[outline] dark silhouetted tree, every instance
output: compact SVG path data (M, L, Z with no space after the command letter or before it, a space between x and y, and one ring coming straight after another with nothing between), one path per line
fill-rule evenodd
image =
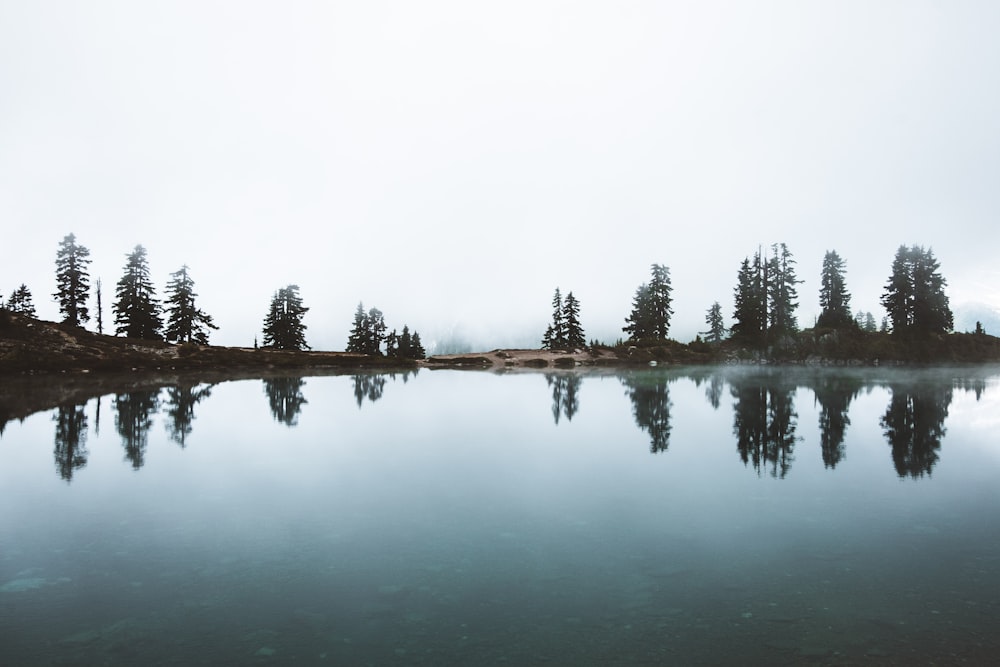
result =
M671 305L672 301L672 288L669 267L655 263L651 267L651 282L640 285L634 296L630 315L626 319L626 325L622 330L629 335L629 339L633 341L645 340L664 341L668 338L670 323L673 312Z
M160 339L162 326L161 309L155 297L155 291L151 281L146 252L142 245L136 245L132 253L128 254L123 276L118 282L116 292L117 299L113 307L115 315L116 335L124 335L129 338Z
M419 334L415 332L411 333L408 326L404 325L403 329L401 334L397 335L394 329L386 338L386 356L395 358L414 359L422 359L426 357L426 353L420 343Z
M85 247L76 243L76 236L71 233L60 242L56 259L56 270L57 292L52 295L59 302L59 311L63 316L63 323L79 326L90 319L86 304L89 297L89 273L87 268L91 261L89 257L90 251Z
M767 320L765 291L762 279L762 268L759 252L752 263L749 257L744 259L738 273L738 281L734 293L734 303L733 324L731 328L731 335L734 340L743 344L756 346L763 344Z
M564 304L563 312L564 318L566 345L567 349L579 349L586 346L586 339L584 331L579 318L580 314L580 304L571 291L567 295Z
M381 344L387 339L387 328L382 311L376 308L372 308L365 312L363 303L359 302L358 307L355 313L354 322L348 340L346 351L354 353L376 356L382 356Z
M939 265L931 250L915 245L910 247L900 246L892 263L892 272L881 301L888 314L894 334L904 336L923 336L950 332L953 328L953 315L949 305L949 300L944 291L946 283L939 270Z
M715 344L721 342L725 337L726 333L721 304L717 300L708 310L706 316L705 321L709 328L704 332L700 332L705 338L707 342Z
M798 306L796 284L803 282L797 278L794 267L796 263L785 243L772 244L772 256L768 262L766 275L769 312L768 317L768 340L774 342L783 336L799 331L795 312Z
M855 323L852 317L850 304L851 296L846 288L845 275L845 263L836 251L827 251L824 256L821 272L821 284L819 298L821 312L817 320L817 326L828 328L853 328Z
M310 349L305 339L306 326L303 322L304 315L310 308L304 307L299 292L299 285L291 284L278 290L272 298L268 314L264 320L263 333L263 344L280 350L297 350Z
M30 291L26 285L22 283L10 296L7 302L6 308L11 312L20 314L28 317L35 318L36 314L35 308L32 301L32 296Z
M553 313L552 317L552 321L548 326L542 338L542 349L564 349L567 347L566 338L566 326L564 318L564 308L560 290L557 286L555 290L552 302Z
M181 269L170 274L172 279L168 284L166 301L167 323L165 331L165 340L172 342L184 342L208 345L208 329L218 329L211 317L196 307L194 299L197 295L194 291L194 282L189 275L187 265L183 265Z

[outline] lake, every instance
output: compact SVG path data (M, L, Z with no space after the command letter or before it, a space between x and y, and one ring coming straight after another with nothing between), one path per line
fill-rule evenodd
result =
M239 380L208 384L191 380L82 398L5 423L0 438L0 663L14 665L382 665L985 664L1000 652L1000 368L888 369L693 368L610 373L430 371Z

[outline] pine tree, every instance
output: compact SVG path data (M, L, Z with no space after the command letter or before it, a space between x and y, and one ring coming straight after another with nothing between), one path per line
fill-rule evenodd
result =
M91 261L89 257L90 252L86 247L77 244L75 235L71 233L60 242L56 260L57 292L52 295L59 302L59 311L63 316L63 323L79 326L90 319L86 303L89 296L89 274L87 268Z
M118 281L116 290L117 300L113 306L115 314L116 335L124 334L128 338L159 339L162 327L161 308L155 297L155 291L151 281L146 255L146 251L142 245L136 245L132 253L128 254L123 277Z
M36 318L36 312L32 300L32 296L30 291L26 285L22 283L10 296L7 302L6 309L11 312L20 314L32 318Z
M668 337L671 317L673 313L672 306L672 286L668 267L654 263L651 267L651 279L649 283L640 285L634 295L631 314L626 318L626 325L623 329L633 341L644 340L665 341Z
M557 286L555 290L552 302L553 313L552 317L552 321L548 326L542 340L542 345L543 349L564 349L567 347L566 326L564 319L563 303L560 290Z
M194 281L189 277L187 264L180 269L170 274L172 279L168 285L167 312L168 318L165 336L166 341L192 342L208 346L208 329L218 329L211 317L196 307L194 299L197 295L194 291Z
M931 250L915 245L909 248L902 246L898 249L892 265L892 272L881 301L891 321L893 333L907 336L945 333L953 330L953 317L944 288L947 283L939 271L939 265Z
M376 308L372 308L368 311L367 320L365 353L374 356L382 356L381 345L385 339L387 328L382 311Z
M821 273L821 284L819 300L821 309L817 322L817 327L837 328L853 327L854 322L851 316L851 309L850 305L851 297L846 288L844 274L844 261L836 251L827 251L824 256Z
M565 344L568 349L578 349L586 346L586 341L585 334L579 319L580 306L572 291L567 294L563 310L565 338Z
M383 313L378 308L372 308L366 313L362 303L359 302L355 315L354 322L348 341L346 351L354 353L381 356L381 345L386 339L387 326L384 321Z
M731 334L733 339L745 344L758 345L762 343L766 322L766 312L762 307L764 299L762 295L762 282L760 278L759 254L752 265L749 257L744 259L738 273L738 282L734 292L734 303L733 324L731 328Z
M303 307L298 285L292 284L278 290L273 296L268 314L264 321L263 334L263 345L283 350L297 350L310 349L306 342L304 332L307 327L302 321L304 315L310 308Z
M772 245L773 256L768 263L767 277L769 314L769 332L770 340L776 340L783 335L794 333L798 331L797 319L794 313L798 305L796 284L803 282L797 279L794 268L796 263L786 245L782 243Z
M359 302L355 313L353 326L349 335L346 350L348 352L361 354L365 354L365 342L367 338L366 332L367 328L366 314L362 302Z
M721 304L717 301L708 309L705 320L709 330L700 333L706 337L706 341L710 343L718 343L722 341L726 333Z
M423 359L427 357L426 352L423 346L418 332L414 331L411 341L410 354L410 358L415 359Z

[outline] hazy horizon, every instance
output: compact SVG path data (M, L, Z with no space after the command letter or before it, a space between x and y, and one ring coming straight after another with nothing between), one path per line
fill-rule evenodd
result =
M428 347L452 333L481 349L538 344L549 320L554 288L577 296L587 339L617 340L635 292L655 262L670 267L674 291L672 337L685 343L705 328L705 311L718 300L729 326L738 264L762 246L786 242L798 265L800 326L809 327L817 314L820 267L825 250L836 250L845 261L852 309L884 315L879 301L899 245L929 246L939 261L959 331L971 326L961 314L1000 312L1000 189L1000 96L993 65L1000 60L1000 5L989 2L841 2L682 3L514 2L491 8L456 2L352 4L215 1L153 5L108 0L91 3L7 3L0 6L0 216L8 233L0 249L0 294L27 283L41 319L57 320L54 261L59 241L71 231L91 252L91 279L104 282L105 332L114 331L110 305L128 253L139 243L147 249L152 278L161 299L170 273L188 264L202 308L216 319L213 345L253 345L275 290L296 283L306 307L307 342L315 349L344 349L357 302L382 310L390 328L418 330Z

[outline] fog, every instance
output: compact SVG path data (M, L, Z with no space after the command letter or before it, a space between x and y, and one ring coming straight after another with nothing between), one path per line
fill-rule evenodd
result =
M819 270L826 249L844 257L853 309L885 314L878 302L899 244L930 246L940 262L959 329L999 308L1000 94L995 75L1000 56L1000 5L992 2L730 2L682 3L515 2L484 6L478 3L154 2L0 3L0 294L28 284L40 318L56 320L54 264L58 242L71 231L91 252L90 278L103 280L105 330L113 330L111 306L128 251L142 243L161 298L170 273L188 264L203 308L220 325L212 343L249 346L259 334L273 292L296 283L306 306L307 340L314 349L344 349L357 302L382 309L389 327L416 329L428 345L457 338L476 349L539 344L555 287L578 297L587 338L618 339L634 293L654 262L670 266L674 291L673 337L686 342L705 329L705 312L716 299L729 319L739 263L762 246L784 241L799 264L799 325L810 326L818 312Z

